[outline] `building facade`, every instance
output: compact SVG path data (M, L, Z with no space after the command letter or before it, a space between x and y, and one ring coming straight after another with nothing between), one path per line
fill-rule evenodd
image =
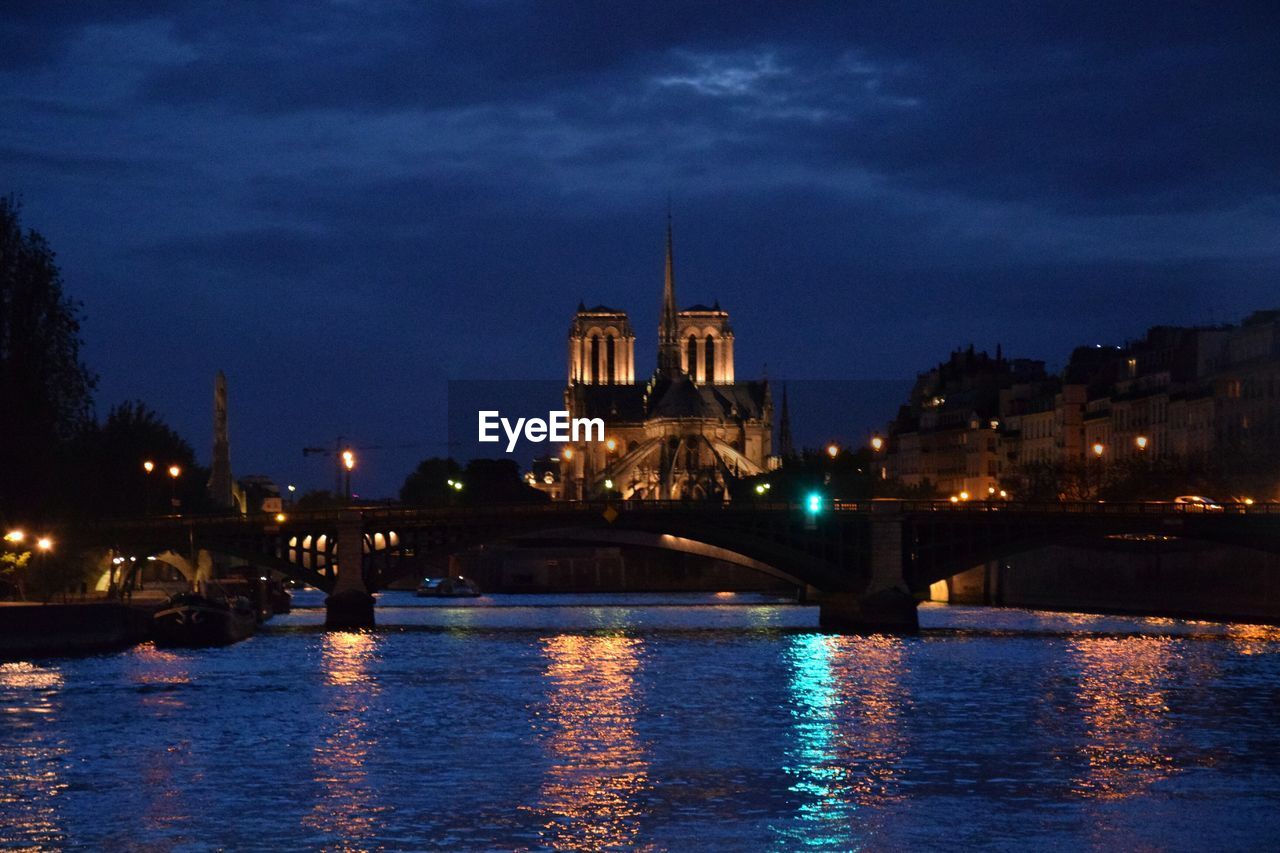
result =
M1187 327L1152 327L1142 338L1122 346L1077 348L1060 375L1046 375L1042 363L993 357L971 350L953 353L948 361L919 377L910 399L890 425L886 442L886 473L908 486L931 487L942 496L966 494L978 499L1015 487L1028 469L1038 465L1100 467L1133 461L1196 460L1217 453L1272 454L1280 441L1280 310L1257 311L1238 325Z
M729 500L729 484L736 478L755 476L776 463L772 448L772 400L767 380L740 381L736 378L733 332L728 313L717 304L678 309L676 301L672 233L668 222L664 278L656 370L640 379L634 360L634 334L626 312L601 305L589 309L581 303L571 322L568 338L568 382L564 392L564 405L571 418L601 418L606 426L605 441L565 445L554 458L540 461L525 479L557 500L614 496L626 500Z

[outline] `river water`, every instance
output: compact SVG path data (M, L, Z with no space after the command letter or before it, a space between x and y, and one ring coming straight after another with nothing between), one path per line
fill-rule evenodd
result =
M241 645L219 650L159 651L148 645L104 656L0 664L0 847L126 849L520 849L825 850L971 847L1057 849L1273 849L1280 808L1280 628L925 605L916 638L817 634L815 610L749 596L496 596L457 606L389 592L380 598L378 631L324 634L322 610L299 608Z

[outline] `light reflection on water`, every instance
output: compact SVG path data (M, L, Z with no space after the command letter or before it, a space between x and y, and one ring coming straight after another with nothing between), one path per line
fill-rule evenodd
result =
M874 831L874 807L900 797L896 778L906 745L900 719L911 703L900 682L903 648L902 638L880 635L865 637L802 635L790 638L786 655L790 668L791 712L794 743L787 751L786 773L795 779L790 788L798 805L793 820L773 826L781 847L836 849Z
M759 603L724 607L709 597L657 606L632 600L620 609L558 596L497 610L443 608L393 624L409 607L384 609L378 632L328 634L307 626L312 614L274 621L266 633L228 649L162 652L146 645L118 655L0 665L0 846L167 849L900 849L914 847L1179 848L1208 837L1218 848L1251 849L1270 845L1269 816L1280 810L1280 629L1159 620L949 607L924 608L925 633L917 637L823 635L805 626L812 610Z
M62 709L58 694L64 683L64 676L56 669L27 662L0 663L0 723L6 736L0 742L0 847L9 846L39 848L65 844L65 833L59 813L59 796L68 788L62 771L69 751L58 731L58 715Z
M365 632L332 632L323 634L321 664L325 688L320 710L321 733L311 756L313 778L318 787L314 802L302 821L304 828L322 833L321 845L326 849L361 849L378 834L381 808L376 792L369 783L365 760L377 746L377 734L369 730L367 717L380 692L379 682L370 670L377 653L378 636Z
M1081 796L1102 799L1129 797L1178 771L1166 745L1169 712L1164 687L1170 678L1171 658L1179 654L1180 642L1168 636L1072 638L1069 652L1079 668L1077 698L1086 734L1080 745L1085 771L1073 781L1073 791Z
M640 707L636 679L643 651L643 640L634 637L562 635L540 641L547 663L548 697L540 715L539 735L551 760L534 812L543 816L541 836L546 846L558 850L603 850L633 847L643 814L636 798L649 783L645 750L635 731L636 715Z

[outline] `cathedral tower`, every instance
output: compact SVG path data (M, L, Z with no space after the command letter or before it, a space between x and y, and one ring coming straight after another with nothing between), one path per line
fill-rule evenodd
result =
M570 384L630 384L634 382L634 335L626 313L601 305L588 309L581 302L571 325L568 342L568 368Z

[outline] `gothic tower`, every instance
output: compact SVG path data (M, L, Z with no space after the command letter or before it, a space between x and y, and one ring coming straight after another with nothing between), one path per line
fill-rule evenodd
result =
M630 384L634 382L634 335L626 313L600 305L589 309L581 302L571 324L568 341L568 368L570 384Z

